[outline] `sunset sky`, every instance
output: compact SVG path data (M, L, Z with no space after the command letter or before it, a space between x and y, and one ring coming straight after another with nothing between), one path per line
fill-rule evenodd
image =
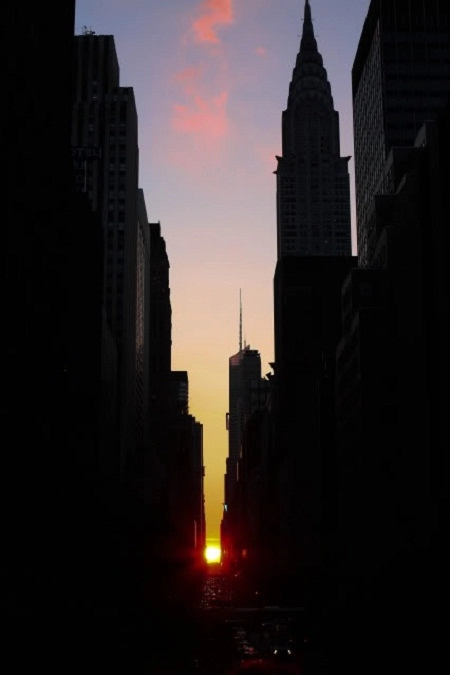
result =
M160 222L169 257L172 312L172 370L188 370L190 411L203 426L207 539L219 538L228 438L224 420L228 407L228 358L239 350L239 295L242 288L243 340L261 353L262 375L268 373L273 356L273 279L276 261L276 155L281 153L281 113L286 107L289 83L299 48L305 0L76 0L76 34L84 29L114 36L120 69L120 85L133 88L138 109L139 185L143 189L150 222ZM340 113L341 156L353 155L351 87L351 69L370 0L310 0L315 34L332 89L335 108ZM353 158L350 162L352 205L354 203ZM353 250L356 254L354 210L352 206Z

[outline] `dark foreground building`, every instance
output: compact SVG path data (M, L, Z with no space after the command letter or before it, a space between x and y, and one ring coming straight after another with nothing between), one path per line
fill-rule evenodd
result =
M352 259L337 277L336 257L303 256L301 251L279 255L275 277L275 372L273 388L274 460L273 500L278 525L274 530L274 558L286 586L285 601L295 593L307 602L327 657L336 672L378 671L390 660L397 667L438 668L444 640L435 598L449 599L447 539L449 494L448 437L445 421L445 383L448 379L448 324L449 210L446 163L449 155L449 22L447 5L433 1L371 1L352 71L353 86L358 252L358 267ZM309 130L307 116L295 117L305 138ZM295 90L302 108L301 77ZM311 171L318 160L311 155Z
M445 383L448 379L449 301L448 183L446 165L449 156L450 30L448 5L432 1L399 0L395 2L371 1L352 70L355 141L355 164L359 269L352 272L342 288L343 335L337 350L337 489L336 566L330 641L339 656L341 666L358 673L364 655L371 652L370 672L377 672L389 660L395 668L437 669L443 656L444 638L437 605L449 603L447 536L449 521L448 431L445 421ZM351 658L345 646L345 636L352 634L359 646Z
M277 262L274 281L275 331L274 421L275 428L272 472L278 477L273 486L276 509L276 530L277 572L285 601L295 596L298 603L319 606L321 589L332 554L330 550L331 535L335 527L336 494L335 490L336 442L335 394L336 378L335 352L342 330L340 288L350 270L356 267L356 257L328 257L287 257Z
M370 265L380 232L374 224L373 195L387 193L389 177L384 167L391 148L412 146L423 123L435 117L437 112L444 107L450 92L450 12L448 4L434 0L372 0L362 30L352 70L352 88L354 119L355 168L358 254L360 265L366 267Z
M23 659L38 661L51 633L53 643L51 658L47 652L45 662L54 664L65 647L73 646L68 626L81 616L89 617L89 607L104 607L111 578L118 575L117 559L109 556L108 537L99 525L107 516L101 513L98 495L98 417L101 381L102 287L101 271L102 247L101 227L83 195L76 194L71 147L72 71L75 2L64 2L55 7L21 7L9 2L5 10L8 62L6 77L8 134L4 147L7 170L5 244L2 248L2 284L5 319L2 354L2 398L1 415L4 443L1 496L2 516L2 607L8 618L8 627L18 642L5 635L5 644L14 647L12 657L18 670ZM46 82L58 91L49 96Z
M449 524L449 495L448 432L445 409L449 364L447 345L449 337L449 241L448 237L449 207L445 168L450 149L448 105L435 119L426 123L418 133L415 144L399 153L392 152L386 163L395 187L389 194L375 196L374 211L380 234L373 258L373 268L354 270L342 288L344 334L337 351L337 402L338 406L336 568L336 616L342 618L338 641L349 632L357 636L361 653L377 648L378 658L373 660L374 669L388 656L397 663L421 664L423 668L436 667L442 657L443 640L441 621L435 604L447 604L449 596L447 537ZM383 624L384 648L380 649L375 636ZM345 650L339 649L345 663Z
M76 196L70 143L74 2L64 2L56 9L32 8L26 13L7 5L8 62L8 134L5 163L8 168L6 242L2 249L5 322L2 375L3 388L2 423L6 443L2 473L5 567L8 582L7 605L15 616L26 616L45 605L59 604L61 593L79 555L79 528L85 520L88 496L78 491L81 477L87 490L97 462L97 415L100 379L101 296L100 260L102 249L100 226L82 196ZM43 96L43 81L58 83L58 96ZM78 274L82 260L83 274Z

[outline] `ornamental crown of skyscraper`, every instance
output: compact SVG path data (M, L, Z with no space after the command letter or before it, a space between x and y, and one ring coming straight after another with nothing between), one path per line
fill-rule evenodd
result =
M315 37L309 0L305 1L303 28L299 51L297 56L292 78L289 89L288 106L292 105L295 101L321 98L323 103L328 107L333 109L334 105L331 93L331 87L328 79L327 72L323 65L323 58L318 50L317 41Z

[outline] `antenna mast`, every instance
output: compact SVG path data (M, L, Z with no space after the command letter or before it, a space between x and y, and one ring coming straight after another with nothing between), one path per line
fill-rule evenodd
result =
M240 314L239 333L239 351L242 351L242 307L241 292L241 288L240 290Z

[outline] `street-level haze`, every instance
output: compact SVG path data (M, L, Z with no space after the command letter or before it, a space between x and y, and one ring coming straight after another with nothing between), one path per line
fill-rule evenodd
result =
M206 528L207 540L219 539L222 515L228 438L225 421L228 404L228 358L239 350L239 300L241 288L243 312L242 340L261 353L262 376L271 371L269 364L274 359L273 280L276 262L276 155L281 154L281 113L286 108L289 84L299 48L305 0L76 0L76 34L86 29L114 36L120 69L120 85L134 88L138 113L139 183L144 192L149 221L160 222L169 257L172 316L172 369L188 371L190 413L203 425L204 445ZM310 0L315 34L331 86L335 108L340 114L341 156L353 156L351 68L370 0ZM349 163L351 183L353 250L356 254L353 159Z

